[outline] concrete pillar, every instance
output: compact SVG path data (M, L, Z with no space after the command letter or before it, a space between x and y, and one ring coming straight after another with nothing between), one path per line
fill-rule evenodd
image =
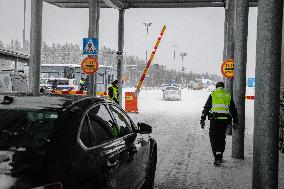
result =
M227 13L226 15L228 20L228 31L227 52L227 59L234 59L234 23L234 17L235 1L237 0L228 0L227 3L228 3ZM225 88L230 92L233 94L233 79L226 78L225 81Z
M235 69L233 87L233 96L236 106L238 114L239 128L233 131L232 138L232 157L239 159L244 159L244 142L245 120L245 104L246 82L246 77L247 55L247 46L248 26L248 22L249 4L248 0L239 0L234 3L236 3L235 16L236 16L235 21L234 34L235 48L234 52L235 64Z
M256 76L255 99L254 129L253 170L253 178L252 185L253 189L260 189L264 188L267 189L278 188L278 167L279 155L278 148L279 106L281 55L282 26L283 6L283 0L259 0L258 7L257 39L256 54Z
M119 82L119 103L122 108L122 95L123 97L122 90L122 79L123 61L123 56L124 38L124 17L125 11L124 9L120 9L119 12L118 30L118 56L117 73L117 78Z
M29 71L29 92L36 95L39 95L40 79L40 75L41 55L42 31L42 16L43 0L31 0L31 19L30 40L30 50Z
M99 38L99 23L100 7L99 0L89 0L89 32L88 37L91 38ZM96 74L88 75L88 95L95 96L97 91L97 72ZM98 59L98 56L97 57Z
M284 39L283 41L284 37L284 19L282 22L282 42L281 57L281 75L280 90L280 99L282 99L283 101L284 97ZM284 4L283 6L283 12L284 10Z
M228 43L228 11L229 10L225 9L225 13L224 28L224 43L223 56L223 60L226 60L227 59Z

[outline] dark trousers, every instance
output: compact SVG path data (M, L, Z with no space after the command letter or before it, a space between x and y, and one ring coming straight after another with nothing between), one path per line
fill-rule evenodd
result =
M221 158L223 157L223 153L225 149L226 141L225 142L226 137L226 133L228 122L228 120L216 120L212 119L214 120L210 120L210 124L209 133L210 141L213 154L215 158ZM216 152L220 152L222 153L218 156L220 157L216 157Z

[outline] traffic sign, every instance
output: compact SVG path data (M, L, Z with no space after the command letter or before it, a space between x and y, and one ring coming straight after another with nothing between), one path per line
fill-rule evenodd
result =
M98 54L99 46L98 39L96 38L83 38L83 54L88 55L96 55Z
M93 57L87 57L82 61L81 66L82 69L85 74L92 74L96 73L97 69L98 71L99 65L97 59Z
M232 59L227 59L229 60L225 60L222 65L221 67L221 71L224 77L231 78L235 77L234 76L234 60Z
M247 86L250 87L255 87L255 78L248 78Z

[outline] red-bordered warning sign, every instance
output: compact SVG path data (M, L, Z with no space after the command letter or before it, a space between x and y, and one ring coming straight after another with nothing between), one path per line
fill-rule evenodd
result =
M221 67L221 71L224 77L231 78L235 77L234 76L234 60L232 59L227 59L229 60L225 60L222 65Z
M87 57L82 61L81 66L82 69L85 74L92 74L96 73L97 69L98 71L99 65L97 59L94 57Z

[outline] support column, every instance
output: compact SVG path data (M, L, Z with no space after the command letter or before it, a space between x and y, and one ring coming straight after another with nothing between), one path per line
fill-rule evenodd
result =
M225 13L224 28L224 42L223 57L223 61L227 59L228 43L228 11L229 10L225 9Z
M253 178L252 185L253 189L263 189L261 188L271 189L278 188L278 165L279 157L278 146L279 106L281 55L282 27L283 5L283 0L259 0L258 7L257 39L256 52L256 76L255 99L254 127L253 172Z
M89 32L88 37L91 38L95 38L99 39L99 23L100 7L99 0L89 0ZM87 80L88 78L88 95L95 96L97 91L97 72L96 74L88 75ZM97 57L98 59L98 56Z
M30 40L30 50L29 71L29 92L36 95L39 95L40 81L40 75L41 57L41 53L42 33L42 16L43 0L32 0L31 3L31 19Z
M283 24L284 20L283 19L282 24L282 42L281 57L281 73L280 88L280 99L282 99L283 101L284 97L284 22ZM284 10L284 4L283 6L283 12Z
M248 0L237 0L235 6L236 7L235 12L236 19L235 20L234 34L235 48L234 53L235 63L233 89L233 96L236 106L238 114L239 128L233 131L232 136L232 157L239 159L244 159L244 149L245 115L245 104L246 82L246 78L247 56L247 46L248 26L248 22L249 4Z
M117 54L118 56L117 73L117 78L119 82L119 104L122 108L122 99L123 94L122 87L122 79L123 61L123 56L124 38L124 17L125 11L124 9L120 9L119 12L118 30L118 50Z
M226 59L234 59L234 23L234 18L235 10L234 12L235 6L235 0L228 0L228 7L226 16L229 18L227 18L228 26L228 31L227 51L227 55ZM226 78L225 81L225 87L232 95L233 93L233 79Z

